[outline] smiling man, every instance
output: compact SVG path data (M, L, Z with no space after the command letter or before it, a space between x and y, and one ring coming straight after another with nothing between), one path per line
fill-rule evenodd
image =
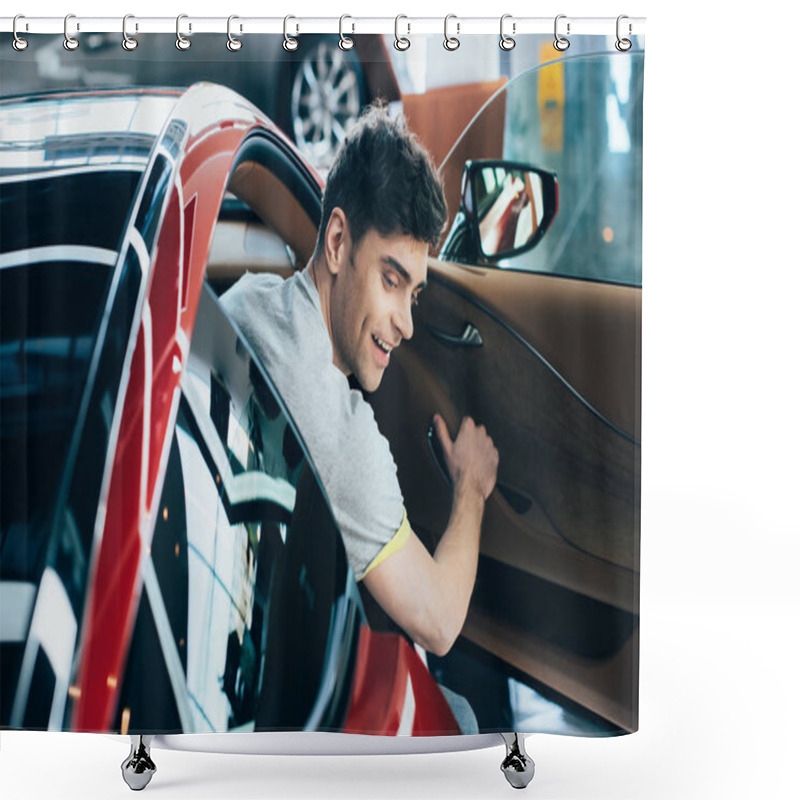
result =
M495 484L498 454L487 432L465 416L453 441L442 418L437 415L434 421L454 487L450 522L432 556L410 527L390 448L361 392L348 385L352 375L367 393L377 390L394 350L413 335L412 309L426 284L428 251L437 244L447 217L442 187L427 153L407 129L403 118L391 119L384 108L369 108L345 140L332 167L323 199L322 217L315 251L307 267L284 282L276 276L246 274L221 300L269 371L306 443L330 501L354 573L388 615L420 646L441 656L449 650L463 627L475 580L484 504Z

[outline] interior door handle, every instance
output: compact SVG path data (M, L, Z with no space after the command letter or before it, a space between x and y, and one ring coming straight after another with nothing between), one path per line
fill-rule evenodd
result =
M427 326L429 331L436 339L445 344L454 347L481 347L483 344L483 340L479 331L472 323L465 323L462 331L460 335L452 335L430 325Z
M442 446L437 436L433 422L431 420L426 433L427 441L434 461L444 481L448 486L452 486L452 481L446 463Z

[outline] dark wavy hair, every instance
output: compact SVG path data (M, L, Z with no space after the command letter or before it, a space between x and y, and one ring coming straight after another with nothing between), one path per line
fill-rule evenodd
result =
M330 171L322 200L322 216L316 245L315 256L323 252L325 232L333 209L338 206L344 211L348 221L354 250L368 230L375 229L381 236L408 235L419 241L425 241L433 249L437 245L447 219L447 212L442 185L429 154L409 129L403 116L390 117L387 107L381 103L375 103L367 108L340 147Z

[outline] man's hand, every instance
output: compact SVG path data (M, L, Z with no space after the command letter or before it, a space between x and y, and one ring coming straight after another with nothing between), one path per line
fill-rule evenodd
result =
M491 438L483 426L476 426L474 421L468 416L463 418L455 441L451 440L445 421L439 414L434 414L434 423L444 454L446 462L455 490L474 490L484 502L491 493L495 485L499 459L499 455Z
M485 502L495 486L499 455L484 427L476 425L470 417L463 418L455 441L451 439L444 419L437 413L433 420L453 486L452 508L449 521L432 557L413 532L406 545L367 574L364 579L368 589L383 608L417 643L440 656L448 652L463 629L477 573L481 528Z
M499 455L483 426L476 426L472 418L464 417L455 441L451 440L446 424L440 415L436 414L433 421L453 484L452 508L448 525L432 556L413 531L404 546L367 573L364 579L367 589L391 618L425 649L442 656L448 652L463 629L477 573L481 527L485 502L495 485Z

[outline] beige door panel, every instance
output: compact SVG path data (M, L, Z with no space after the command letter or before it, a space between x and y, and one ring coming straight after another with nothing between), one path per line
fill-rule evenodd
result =
M635 684L638 673L639 632L638 627L617 652L605 659L583 658L558 647L545 639L534 637L503 621L472 610L462 632L465 637L563 695L628 731L635 731L638 727L638 702L629 689Z
M495 268L483 268L431 260L429 264L429 276L472 298L501 317L504 323L542 355L563 378L606 419L636 440L640 441L641 335L641 288Z
M565 381L504 323L489 313L490 305L483 297L468 299L464 284L444 283L432 268L430 284L415 315L415 336L395 353L380 390L371 397L379 424L392 445L412 525L432 546L448 522L451 494L435 463L426 434L433 412L441 412L454 436L460 418L468 414L486 426L501 454L497 488L487 506L481 548L484 555L626 610L635 610L634 586L637 561L639 446L583 401ZM444 344L431 329L456 338L469 323L479 332L482 346L455 347ZM474 278L470 288L496 285L484 277L487 270L456 270Z

